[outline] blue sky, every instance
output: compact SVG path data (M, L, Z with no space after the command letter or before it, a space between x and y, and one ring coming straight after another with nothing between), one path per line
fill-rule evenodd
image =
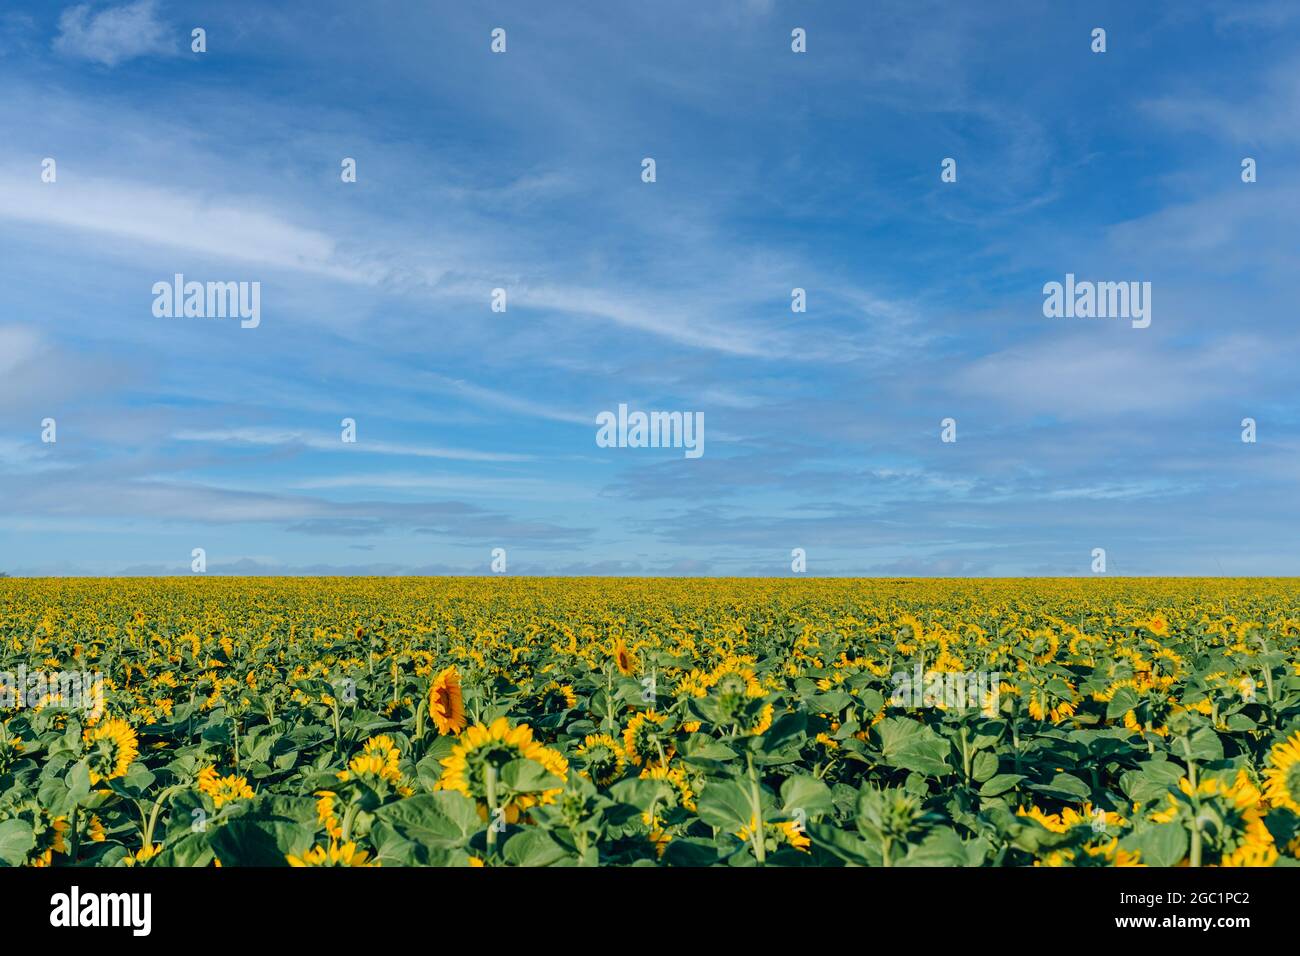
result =
M205 548L210 573L487 573L492 548L506 548L509 574L790 574L790 550L805 548L809 574L922 575L1089 574L1092 548L1105 547L1109 574L1299 574L1296 248L1300 195L1292 167L1300 136L1300 9L1292 3L792 3L752 0L717 3L145 2L7 4L0 26L0 569L26 574L189 573L192 548ZM195 280L261 282L261 325L153 316L151 286L178 273ZM1097 281L1150 281L1153 323L1044 317L1042 286L1069 273ZM595 417L618 407L703 412L707 451L597 447ZM807 313L790 312L791 288L807 289ZM956 418L958 442L940 442L942 418ZM1241 419L1257 419L1258 442L1241 442ZM207 30L207 53L190 52L192 28ZM1241 182L1242 157L1257 160L1258 182ZM357 183L341 182L342 158L357 159ZM342 418L357 420L357 443L340 441ZM1090 51L1092 28L1107 29L1107 52ZM940 182L943 158L957 159L957 182ZM490 310L491 289L507 289L507 312ZM495 27L507 30L507 53L488 49ZM793 28L807 30L807 53L790 51ZM40 441L45 417L57 420L57 443ZM57 160L57 182L41 182L43 158ZM657 181L641 182L642 158L655 158Z

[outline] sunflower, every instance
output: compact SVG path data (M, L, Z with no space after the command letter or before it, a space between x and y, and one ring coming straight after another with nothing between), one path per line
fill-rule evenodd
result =
M43 848L36 851L31 861L31 865L39 868L52 866L54 853L64 854L68 852L66 837L69 830L69 824L66 817L61 816L51 819L49 824L40 834L39 843L45 844Z
M1144 627L1157 636L1166 636L1169 631L1169 626L1166 618L1163 613L1157 612L1151 616L1149 620L1140 625Z
M1122 828L1126 826L1127 822L1122 816L1115 812L1104 811L1099 807L1095 808L1090 802L1085 802L1079 812L1068 806L1061 811L1060 822L1067 828L1082 825L1086 825L1095 828L1111 827Z
M685 772L679 767L670 768L658 766L647 766L640 774L640 779L662 780L670 784L675 790L676 804L691 812L696 810L695 796Z
M1058 723L1075 715L1075 706L1068 700L1059 700L1052 704L1049 697L1045 705L1045 698L1036 693L1029 700L1028 709L1030 716L1036 720L1044 720L1049 719L1053 723Z
M619 672L625 676L631 676L637 668L639 662L628 649L624 640L620 638L616 643L613 657Z
M324 848L319 845L314 846L300 856L286 854L286 860L291 867L379 867L379 861L369 862L369 851L358 850L356 843L351 841L341 844L332 840L328 848Z
M91 730L86 731L86 740L91 746L89 754L89 777L92 785L124 776L138 753L138 738L130 726L123 720L115 718L103 722Z
M666 759L673 752L672 744L666 733L667 716L649 710L635 715L623 732L624 750L633 764L639 766L644 762Z
M476 801L480 818L486 820L489 812L487 792L487 771L490 766L498 771L508 763L521 759L533 760L562 781L568 778L568 762L560 753L533 739L532 730L526 723L511 727L506 717L499 717L490 726L479 724L469 727L461 736L449 756L441 761L444 771L438 783L438 789L458 791ZM502 810L507 823L516 823L529 807L553 803L563 788L523 793L514 791L505 781L498 778L495 809Z
M1274 806L1286 808L1300 815L1300 732L1296 732L1289 740L1278 743L1272 750L1268 757L1269 768L1264 771L1265 785L1265 793L1268 799Z
M759 736L766 732L772 725L774 712L774 705L771 703L765 703L760 710L756 721L749 730L750 734L754 736Z
M55 852L66 854L67 850L66 835L69 829L69 824L66 817L59 816L51 821L51 829L53 833L52 846Z
M768 851L774 851L783 846L788 846L803 852L809 852L811 841L796 821L770 821L764 823L763 832L765 847ZM757 828L756 818L751 815L749 824L741 828L735 835L744 842L751 842Z
M669 843L672 839L672 835L662 829L656 827L652 827L647 834L647 839L653 847L656 853L657 857L662 857Z
M0 773L6 772L17 763L24 751L24 746L22 740L16 737L9 737L4 734L4 728L0 726ZM1 696L4 691L0 691Z
M155 844L151 846L144 846L138 851L133 854L129 854L121 861L127 866L133 866L145 863L162 852L163 848L162 844Z
M1221 863L1222 867L1271 867L1277 862L1279 855L1274 845L1259 843L1246 843L1233 852L1223 857Z
M460 675L456 667L452 665L440 672L434 679L430 688L428 702L429 714L441 735L452 736L460 734L467 726Z
M1228 866L1269 866L1278 858L1273 836L1263 821L1265 807L1261 802L1261 793L1241 772L1231 784L1213 776L1204 778L1194 788L1186 776L1179 781L1178 790L1167 793L1167 809L1151 814L1151 821L1165 824L1181 819L1186 827L1195 826L1201 831L1204 843L1204 863Z
M1054 833L1064 833L1068 828L1068 824L1064 823L1059 815L1046 813L1039 808L1031 804L1028 809L1021 807L1017 809L1016 815L1034 820L1048 830Z
M1145 867L1140 861L1140 851L1134 851L1130 852L1119 847L1119 837L1112 837L1109 841L1095 845L1088 845L1084 847L1088 857L1099 861L1104 865L1116 867Z
M622 747L616 739L606 734L590 734L585 737L583 744L576 749L576 755L585 760L586 766L580 773L590 779L599 787L608 786L622 775L626 765L626 757Z
M369 738L364 745L361 753L351 759L347 769L336 773L340 782L356 779L372 786L378 786L385 783L401 789L402 775L399 766L400 754L391 737L385 734Z
M551 681L539 690L536 697L542 713L554 713L577 707L577 697L572 685L560 683L556 681Z
M253 798L254 794L245 777L231 774L219 779L210 793L215 807L219 808L225 803L232 802L236 800Z
M314 793L317 798L316 807L318 823L332 839L341 838L342 834L341 822L335 810L336 794L330 791L321 790Z

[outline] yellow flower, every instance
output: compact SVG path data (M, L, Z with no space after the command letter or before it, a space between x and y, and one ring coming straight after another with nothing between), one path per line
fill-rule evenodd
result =
M488 769L499 772L506 764L519 759L533 760L562 781L568 777L568 761L558 752L533 739L532 730L526 723L512 728L505 717L499 717L490 725L477 724L468 728L461 736L449 756L441 761L444 771L438 783L438 789L458 791L476 801L481 819L488 818ZM554 788L539 792L516 793L498 776L495 810L501 810L507 823L516 823L529 807L553 803L563 788Z
M232 775L219 778L211 792L214 806L219 808L224 804L235 800L252 798L254 794L245 777Z
M684 771L679 767L670 768L659 766L646 766L640 774L640 779L653 779L662 780L672 785L676 791L677 804L693 812L696 808L694 794Z
M125 857L123 861L126 866L134 866L146 862L159 854L163 848L162 844L155 844L151 846L144 846L138 851Z
M362 752L351 759L346 770L340 771L336 775L341 782L356 779L373 786L384 784L399 786L402 780L402 776L399 766L400 754L391 737L385 734L369 738L363 746Z
M94 784L124 776L132 762L138 754L138 738L130 726L122 719L114 718L103 722L85 732L87 741L90 745L89 762L90 783Z
M630 761L639 767L643 762L672 756L672 745L664 733L668 720L667 716L649 710L635 715L623 732L624 749Z
M1289 740L1278 743L1270 752L1268 758L1269 768L1264 771L1265 795L1274 806L1288 809L1300 815L1300 732L1296 732Z
M633 674L638 666L638 662L628 649L623 639L619 639L616 643L614 654L614 660L619 672L625 676Z
M1016 812L1017 816L1025 817L1035 820L1047 829L1055 833L1063 833L1069 828L1062 820L1060 815L1048 814L1036 807L1031 805L1027 810L1023 807L1018 808Z
M626 757L622 747L616 739L606 734L590 734L585 737L583 744L576 749L576 755L586 761L586 768L579 772L593 781L597 786L604 787L621 777L626 765Z
M341 844L331 841L327 849L317 844L300 857L292 854L286 855L286 860L291 867L371 867L380 866L378 861L368 862L369 852L358 849L356 843L351 841Z
M341 838L342 834L341 822L335 811L336 793L322 790L315 793L317 800L316 806L318 822L332 839Z
M786 844L803 852L809 852L811 841L796 821L765 821L763 830L766 843L771 844L772 850ZM751 815L749 823L735 834L741 840L747 842L752 840L757 829L757 818Z
M453 665L443 670L436 676L431 684L428 701L429 715L441 735L459 735L468 724L464 708L462 685L457 668Z

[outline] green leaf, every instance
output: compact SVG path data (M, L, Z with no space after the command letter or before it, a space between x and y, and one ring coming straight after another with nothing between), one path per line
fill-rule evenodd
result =
M666 805L673 799L673 786L664 780L631 778L621 781L613 785L610 789L611 798L621 803L629 804L646 813L653 802L658 802L661 806Z
M942 777L952 772L946 760L951 751L951 743L926 725L907 718L887 718L877 725L876 730L880 738L885 763L894 767L910 770L928 777Z
M1128 687L1119 687L1107 706L1106 716L1109 721L1121 717L1127 712L1136 708L1139 702L1139 697L1133 689Z
M1176 787L1179 780L1186 774L1182 765L1167 761L1146 761L1136 769L1125 772L1120 779L1120 787L1130 799L1139 803L1145 803L1162 797L1168 791Z
M550 866L565 860L568 856L567 852L552 839L546 831L528 827L511 836L505 844L503 850L503 857L509 863L516 866L527 867Z
M276 820L252 820L245 815L216 828L208 837L213 850L224 866L286 866L288 854L300 856L312 847L315 831L307 825Z
M737 757L736 751L717 740L705 734L693 734L686 742L679 757L685 762L708 767L716 767Z
M753 812L749 795L746 789L736 782L727 781L723 782L710 782L705 785L698 801L698 815L706 823L726 832L735 833L750 826L753 821Z
M1140 852L1139 862L1154 867L1172 867L1182 861L1188 852L1189 835L1180 822L1172 822L1148 827L1125 838L1122 843L1125 849Z
M1025 776L1018 774L997 774L986 781L980 789L980 795L986 797L993 797L1009 791L1015 787Z
M1090 787L1077 777L1067 773L1058 773L1048 784L1030 784L1028 788L1059 799L1070 801L1080 801L1087 800L1091 794Z
M27 855L35 846L35 837L31 826L27 821L15 818L0 822L0 861L9 866L17 867L23 864Z
M1215 761L1224 759L1224 752L1222 742L1218 734L1210 726L1203 726L1192 734L1188 741L1190 745L1192 759L1199 761ZM1181 741L1172 746L1174 756L1185 759L1186 753Z
M975 755L972 767L972 777L975 782L983 782L988 780L996 774L999 767L999 761L997 755L989 751L981 751Z
M455 791L439 791L431 794L419 794L384 806L375 811L375 817L387 823L402 836L421 844L432 846L445 846L462 844L483 826L474 801Z
M782 748L801 739L804 735L808 716L802 712L791 712L782 715L776 719L772 725L761 737L759 742L764 750L771 752Z
M706 867L715 865L719 859L718 849L713 843L698 839L681 838L670 841L665 851L664 862L671 866L688 867Z
M912 867L922 866L927 867L941 866L946 867L966 866L968 857L965 846L954 830L944 827L932 831L921 844L911 847L906 856L898 865Z
M814 845L820 850L850 866L871 866L880 864L881 858L878 849L871 847L856 833L842 829L830 823L809 823L808 832Z
M87 760L81 760L72 766L65 777L67 788L67 803L79 803L88 797L91 789L91 785Z
M804 819L818 816L832 811L834 806L831 791L822 780L807 775L796 775L788 778L781 786L780 793L782 804L782 813L787 816L793 816L795 810L803 810Z
M552 774L539 763L530 759L523 758L510 761L502 767L500 777L503 784L518 793L529 793L562 788L564 784L563 780Z
M156 859L155 865L166 867L205 867L213 861L214 853L206 834L202 832L188 832L174 843L166 846Z

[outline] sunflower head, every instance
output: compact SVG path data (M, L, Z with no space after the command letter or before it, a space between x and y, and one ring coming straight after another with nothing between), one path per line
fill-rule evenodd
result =
M561 684L556 681L551 681L540 689L537 695L538 705L543 713L552 714L575 708L578 702L574 688L568 684Z
M1264 771L1265 787L1265 795L1273 806L1286 808L1300 815L1300 731L1287 740L1279 743L1271 750L1268 759L1269 767Z
M585 763L584 769L580 772L599 787L605 787L612 783L622 775L626 765L626 758L623 748L616 739L606 734L592 734L586 736L582 745L577 748L576 753Z
M90 782L94 784L124 776L132 762L138 754L138 737L126 721L115 718L100 723L86 732L89 749L88 755Z
M346 770L341 771L336 775L340 781L356 780L376 789L383 789L387 786L401 787L403 776L399 767L400 753L390 736L385 734L369 738L363 746L362 751L351 759Z
M625 676L630 676L635 672L638 666L638 661L627 647L625 641L620 638L616 643L613 656L614 662L620 673Z
M253 798L254 794L245 777L231 774L221 778L217 781L211 793L214 805L219 808L225 803L232 802L236 800Z
M526 723L512 727L504 716L489 725L478 724L470 727L461 735L450 756L441 761L444 771L438 785L440 789L457 791L476 801L481 819L487 819L490 811L501 810L507 823L515 823L531 806L553 803L563 788L558 787L541 791L516 791L500 772L506 765L518 760L532 760L563 782L568 776L568 762L560 753L533 739L532 730ZM493 772L496 787L495 806L489 807L488 793L489 769Z
M340 843L332 840L327 848L316 845L300 856L290 854L286 856L286 860L291 867L372 867L379 866L378 861L370 862L368 851L358 849L357 845L351 841Z
M1275 860L1277 855L1273 837L1264 823L1264 808L1261 792L1240 772L1234 781L1212 776L1203 777L1194 788L1188 777L1180 780L1178 790L1167 793L1165 808L1151 815L1152 820L1159 823L1181 821L1184 826L1196 826L1201 833L1204 862L1226 866L1267 865L1258 863L1261 859Z
M774 852L785 846L804 852L809 852L811 841L797 821L766 821L763 826L763 835L766 852ZM751 841L757 828L757 821L752 815L749 824L735 834L741 841Z
M463 694L460 675L456 667L452 665L440 672L434 679L430 687L428 702L429 714L441 735L458 735L464 730L467 724L463 700Z
M20 760L24 751L24 745L21 739L8 735L4 727L0 725L0 774L7 772Z
M623 732L624 749L629 761L638 766L645 762L660 762L672 754L672 740L668 732L668 717L651 710L635 714Z

